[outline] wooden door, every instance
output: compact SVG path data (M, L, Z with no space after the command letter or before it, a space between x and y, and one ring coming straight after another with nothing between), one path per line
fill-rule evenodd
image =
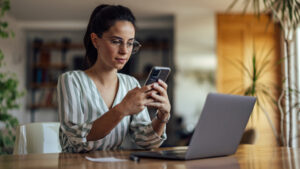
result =
M273 104L271 98L275 101L277 101L281 85L281 68L279 62L281 53L280 34L279 26L270 21L270 17L266 15L262 15L259 19L255 16L249 14L245 15L241 14L217 14L217 53L218 57L217 78L217 88L218 92L223 93L245 95L246 92L255 90L257 94L256 95L261 106L256 105L250 119L247 128L254 128L257 134L255 144L262 145L278 145L267 117L266 112L269 115L277 133L279 132L279 121L280 115L275 104ZM261 72L256 80L255 85L252 84L254 71L253 64L254 53L255 55L255 66L256 73L261 70Z

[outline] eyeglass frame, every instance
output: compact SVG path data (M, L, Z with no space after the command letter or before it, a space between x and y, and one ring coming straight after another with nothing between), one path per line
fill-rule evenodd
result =
M138 40L133 39L132 45L131 54L136 54L138 52L142 45L137 41ZM114 43L112 38L108 38L108 37L106 38L104 37L100 34L96 34L99 38L109 40L112 45L117 45L120 49L120 46L124 46L124 42L122 38L115 38L118 39L120 44L118 44ZM126 44L126 48L128 51L131 47L128 47L129 42L127 42Z

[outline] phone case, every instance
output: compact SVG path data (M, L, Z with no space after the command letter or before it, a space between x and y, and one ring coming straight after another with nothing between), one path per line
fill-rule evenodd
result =
M171 70L169 67L160 67L156 66L152 68L145 83L145 85L148 85L158 81L158 79L162 79L160 80L166 81Z

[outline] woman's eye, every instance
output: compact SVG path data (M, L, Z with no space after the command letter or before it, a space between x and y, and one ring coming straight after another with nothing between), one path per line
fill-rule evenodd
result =
M112 40L111 42L114 44L118 44L118 45L122 43L122 41L118 40Z
M133 42L129 42L128 41L127 46L131 47L135 44Z

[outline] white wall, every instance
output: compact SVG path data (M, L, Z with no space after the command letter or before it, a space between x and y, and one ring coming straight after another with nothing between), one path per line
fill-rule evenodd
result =
M28 67L26 67L26 63L28 58L26 48L26 42L27 38L26 31L35 30L41 30L39 31L56 29L61 30L73 30L78 31L86 28L86 22L22 22L18 21L12 17L6 15L6 19L9 23L9 27L13 30L15 34L15 38L5 39L0 39L0 47L3 52L5 57L4 61L6 64L0 71L9 72L15 73L18 79L19 83L19 89L27 92L26 93L25 96L18 100L21 106L20 109L11 111L12 114L16 116L21 124L29 123L31 119L30 111L25 107L29 104L27 100L30 100L29 91L26 91L26 75ZM35 115L35 122L58 121L58 115L56 111L50 110L43 111L37 111Z
M213 12L209 12L205 13L201 12L202 13L180 13L176 14L175 25L175 61L177 69L177 72L175 76L175 95L174 108L175 114L183 117L185 126L188 131L192 130L197 122L203 106L207 93L211 91L215 91L215 88L207 81L197 78L201 73L210 72L214 73L216 68L216 39L215 16Z
M0 39L0 49L3 51L4 55L4 61L6 65L0 69L1 72L10 72L15 73L17 78L19 82L19 89L21 90L25 90L25 84L26 72L25 67L26 59L25 42L24 33L21 29L19 24L18 23L14 18L7 16L6 15L5 19L9 24L9 28L14 31L15 35L15 37L14 38L4 39ZM16 116L21 123L24 123L29 122L30 119L27 112L26 113L25 102L26 97L24 97L18 100L21 106L19 110L13 110L11 113Z

